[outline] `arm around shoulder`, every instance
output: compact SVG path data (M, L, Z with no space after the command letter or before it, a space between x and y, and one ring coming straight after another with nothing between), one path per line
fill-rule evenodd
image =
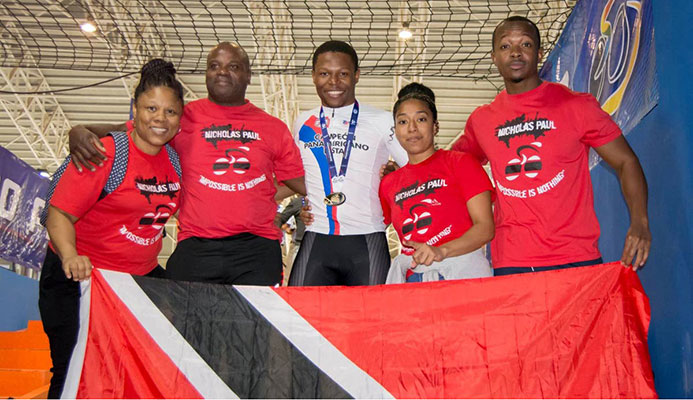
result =
M81 172L83 166L94 172L96 166L102 166L103 162L106 158L104 154L105 150L102 145L99 139L106 136L109 132L116 131L125 131L127 128L125 123L121 124L104 124L82 125L75 125L69 132L69 148L73 163L77 169Z
M488 162L488 158L480 146L476 139L472 118L475 114L472 114L465 124L465 128L463 133L452 145L450 149L453 151L467 153L472 155L483 165Z

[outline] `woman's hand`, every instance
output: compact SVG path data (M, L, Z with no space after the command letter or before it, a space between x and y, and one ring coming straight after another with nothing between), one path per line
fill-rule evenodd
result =
M75 281L83 281L90 277L93 266L89 258L78 254L76 247L76 234L74 226L78 219L74 216L62 210L51 205L48 210L48 218L46 223L46 227L54 250L60 258L62 263L62 267L66 277Z
M413 248L415 252L412 256L412 268L414 268L418 265L430 266L433 262L439 262L446 258L446 251L442 248L431 246L425 243L409 241L402 242L405 246Z
M75 281L83 281L89 279L93 268L93 266L91 262L87 256L75 255L76 256L67 257L62 260L62 264L66 277Z

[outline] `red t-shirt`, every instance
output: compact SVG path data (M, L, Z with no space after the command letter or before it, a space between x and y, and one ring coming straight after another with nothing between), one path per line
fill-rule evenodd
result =
M247 232L264 237L278 240L283 235L273 223L277 208L274 198L276 191L273 182L274 175L280 181L297 178L304 175L300 154L290 132L284 123L248 102L241 106L233 107L220 106L206 98L186 104L181 122L181 132L171 141L179 155L183 174L182 183L183 189L179 217L180 231L178 235L178 241L191 237L220 238Z
M401 241L406 240L417 242L424 242L435 247L462 236L473 224L466 205L468 200L485 191L494 191L489 178L477 159L470 155L443 150L438 150L429 158L418 164L408 164L384 177L380 185L379 194L386 225L392 223ZM404 246L402 252L406 254L413 254L413 249Z
M143 276L158 265L157 257L160 251L164 223L178 209L180 185L179 178L170 162L165 147L155 156L143 153L129 139L129 156L126 173L119 187L102 199L98 200L109 176L115 152L114 140L110 137L101 139L108 157L102 168L97 168L95 172L79 173L71 163L62 176L51 199L51 205L79 218L75 225L76 235L76 246L78 254L87 256L95 267L103 268Z
M496 232L492 247L493 268L512 266L546 266L590 260L600 257L598 242L600 231L593 204L593 194L588 165L588 148L605 145L622 134L620 129L602 109L592 95L575 92L560 84L545 82L535 89L518 95L509 95L503 90L491 104L477 108L468 119L463 137L453 146L453 150L470 152L482 160L489 159L498 197L494 210Z

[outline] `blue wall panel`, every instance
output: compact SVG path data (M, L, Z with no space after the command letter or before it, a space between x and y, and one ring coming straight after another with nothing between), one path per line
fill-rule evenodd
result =
M653 243L649 261L640 276L651 302L652 314L649 342L657 390L661 397L693 397L693 236L690 231L693 226L693 76L693 48L690 44L690 31L693 3L689 0L654 0L654 7L657 71L660 87L660 104L626 137L643 164L649 187L649 212ZM615 174L602 163L591 172L595 191L595 205L602 229L600 245L605 261L619 260L628 226L628 214Z
M0 268L0 331L13 331L27 328L27 320L40 320L38 308L38 281L19 275L4 268Z

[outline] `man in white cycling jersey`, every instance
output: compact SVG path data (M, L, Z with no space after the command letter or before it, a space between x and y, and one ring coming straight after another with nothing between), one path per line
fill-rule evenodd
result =
M371 285L384 283L390 264L390 260L382 212L378 196L380 166L386 163L390 156L401 166L407 163L407 155L393 135L393 119L391 113L360 103L355 98L355 88L360 76L357 54L351 45L342 41L327 41L318 47L314 54L312 76L322 106L301 114L294 124L293 132L300 150L304 167L308 201L312 208L313 222L307 228L289 280L289 286L340 285Z

